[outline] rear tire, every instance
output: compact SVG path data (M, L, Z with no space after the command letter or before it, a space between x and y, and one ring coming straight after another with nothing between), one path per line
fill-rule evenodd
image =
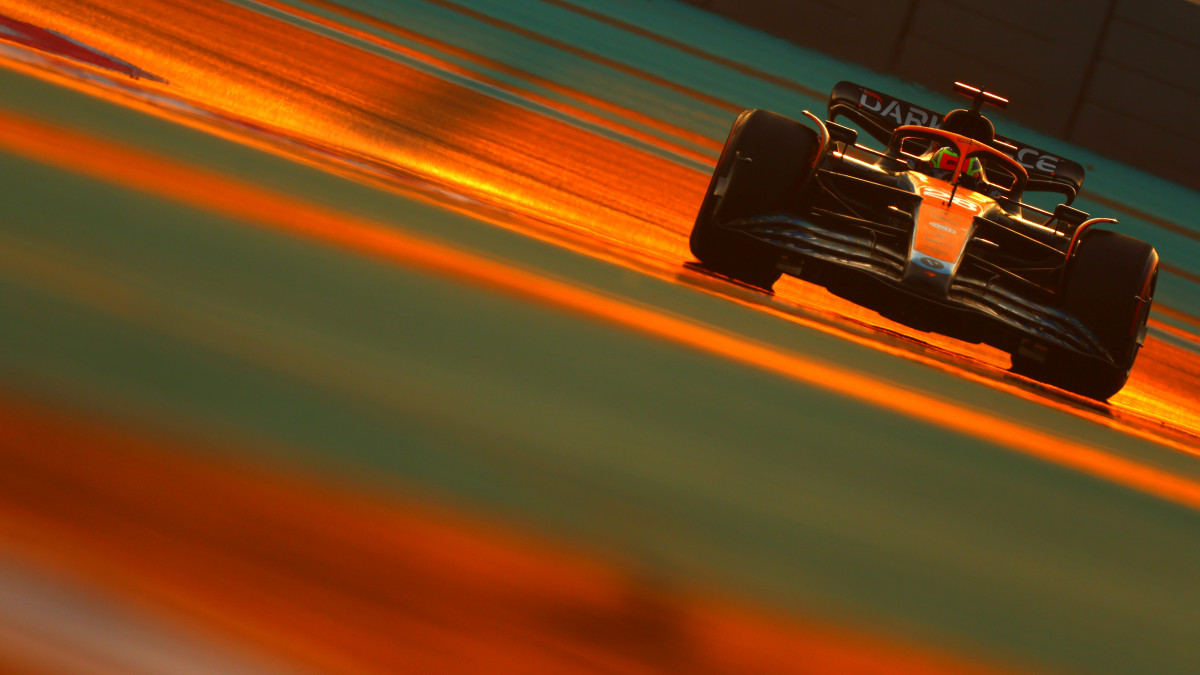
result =
M768 291L782 274L776 268L780 256L773 248L747 235L720 227L717 223L728 223L751 216L782 211L797 205L801 189L812 172L820 142L816 132L787 117L764 110L750 110L742 113L734 124L715 169L690 236L690 249L705 268ZM717 196L716 191L724 179L723 196Z
M1106 230L1092 230L1084 234L1068 270L1063 292L1063 309L1083 323L1099 340L1113 358L1114 364L1056 347L1051 348L1044 363L1018 354L1013 355L1013 371L1094 399L1107 400L1125 385L1143 339L1157 276L1158 257L1154 247L1137 239Z

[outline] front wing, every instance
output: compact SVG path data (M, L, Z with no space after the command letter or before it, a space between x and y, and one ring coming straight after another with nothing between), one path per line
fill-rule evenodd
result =
M910 288L903 282L907 254L882 244L866 233L860 234L818 224L790 214L768 214L744 219L720 226L754 238L773 247L782 254L781 271L797 275L806 260L815 260L863 275L903 293L913 301L939 306L947 312L968 312L999 324L1030 338L1113 363L1113 359L1094 334L1079 321L1061 310L992 279L977 279L960 273L951 281L946 298L933 297Z

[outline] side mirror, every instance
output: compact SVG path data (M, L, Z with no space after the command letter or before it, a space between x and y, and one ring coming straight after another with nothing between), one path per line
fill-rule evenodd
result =
M832 141L840 142L847 146L855 145L857 138L857 130L829 121L825 125Z
M1063 224L1062 231L1068 234L1073 233L1078 226L1089 219L1089 214L1071 207L1066 204L1059 204L1055 209L1053 214L1052 221ZM1056 226L1055 230L1060 231L1060 228Z

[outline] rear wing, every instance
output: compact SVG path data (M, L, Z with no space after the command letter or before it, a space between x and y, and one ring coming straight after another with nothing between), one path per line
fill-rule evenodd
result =
M848 118L881 143L887 144L894 130L905 125L940 127L943 116L930 110L847 81L843 81L835 85L828 104L828 119L834 122L839 115ZM1082 165L1026 144L996 134L993 147L1011 157L1027 169L1030 178L1026 191L1048 191L1061 193L1067 197L1067 203L1071 202L1081 188L1086 173Z

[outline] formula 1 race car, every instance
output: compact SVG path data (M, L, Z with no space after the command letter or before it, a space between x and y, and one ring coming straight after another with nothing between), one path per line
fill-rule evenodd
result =
M850 82L840 82L831 93L827 122L805 110L812 127L767 110L747 110L736 119L719 159L690 236L690 249L704 268L767 291L786 272L906 325L1009 351L1014 372L1104 401L1124 386L1143 340L1157 277L1158 257L1152 245L1093 225L1117 221L1092 217L1070 206L1085 179L1082 165L995 134L993 124L979 111L985 103L1005 108L1007 99L957 82L955 90L973 99L973 107L941 115ZM858 131L833 122L842 116L886 146L882 152L857 144ZM1028 193L1049 193L1061 202L1052 212L1022 202Z

